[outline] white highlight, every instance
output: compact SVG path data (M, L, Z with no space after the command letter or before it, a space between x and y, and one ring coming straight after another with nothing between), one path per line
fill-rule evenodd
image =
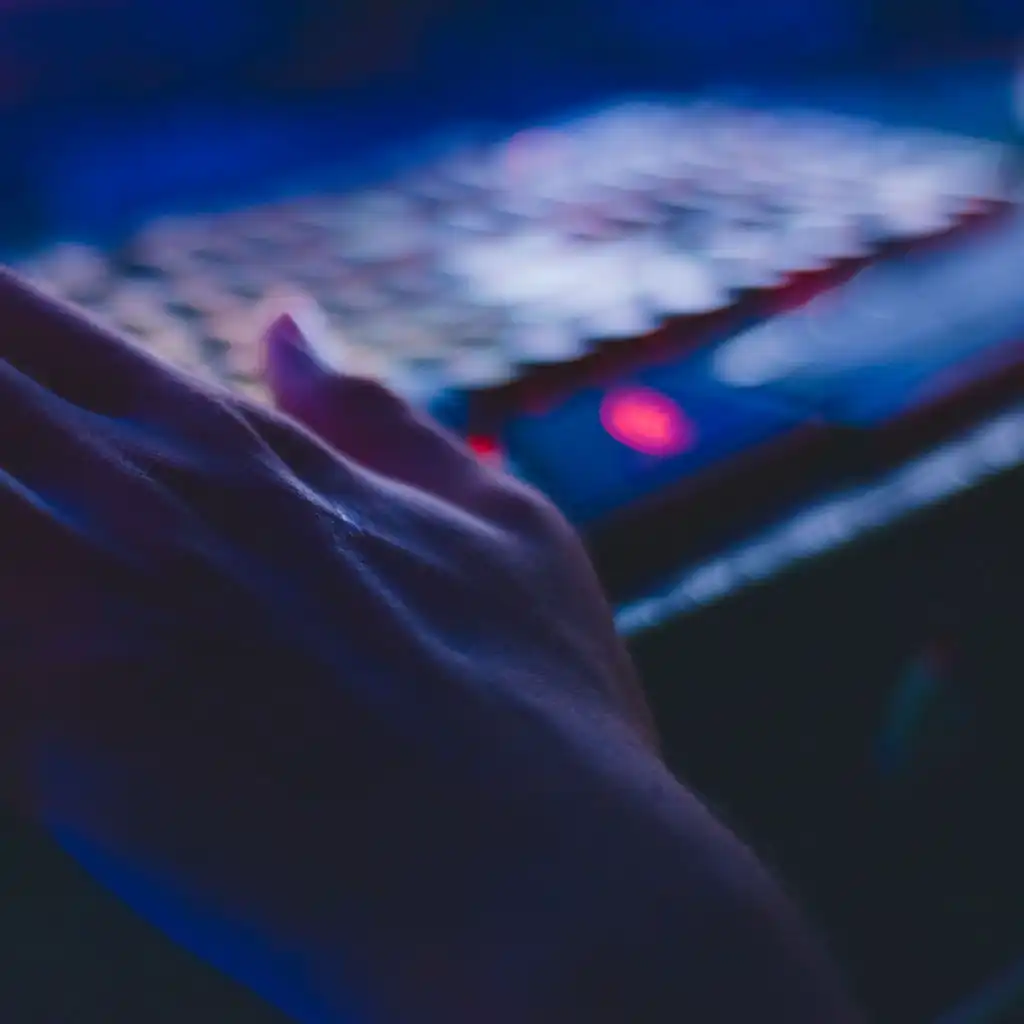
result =
M744 586L764 580L808 558L816 556L887 525L912 512L963 491L994 474L1024 464L1024 405L899 469L872 486L846 492L827 499L744 544L683 571L675 582L655 595L622 606L615 617L619 631L626 636L638 635L675 617L723 599Z

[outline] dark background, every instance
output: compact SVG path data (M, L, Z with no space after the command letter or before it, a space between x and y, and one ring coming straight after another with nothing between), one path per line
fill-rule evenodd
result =
M872 65L925 59L941 52L983 51L1001 46L1024 27L1024 9L1014 0L735 0L648 0L638 3L625 0L486 0L208 0L9 0L0 6L0 98L6 105L163 91L234 92L250 88L304 88L340 85L375 76L441 74L448 55L528 49L532 60L556 56L560 61L626 68L663 62L662 73L680 77L792 73L802 68L835 67L837 61ZM448 68L466 81L470 67Z

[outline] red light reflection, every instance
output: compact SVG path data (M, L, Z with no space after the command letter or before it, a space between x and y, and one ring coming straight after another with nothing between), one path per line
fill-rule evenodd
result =
M617 441L641 453L665 457L676 455L693 447L696 439L695 427L676 402L661 392L647 388L636 387L611 391L602 402L600 416L603 427Z

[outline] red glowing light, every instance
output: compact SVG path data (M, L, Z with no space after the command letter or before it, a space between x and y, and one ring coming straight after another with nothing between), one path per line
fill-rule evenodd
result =
M481 459L488 462L500 463L502 456L501 448L496 439L486 436L475 435L467 438L467 443L470 449Z
M620 443L645 454L664 456L676 455L692 447L695 441L695 428L679 406L665 394L649 388L630 388L609 393L603 401L600 414L602 424L607 432Z

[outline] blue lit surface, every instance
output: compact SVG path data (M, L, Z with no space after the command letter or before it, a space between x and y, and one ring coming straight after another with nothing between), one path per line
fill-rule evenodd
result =
M602 423L602 408L608 396L596 389L577 392L548 413L519 416L510 423L502 440L518 471L543 489L575 523L585 523L729 460L739 454L788 436L808 422L809 416L786 403L749 389L734 389L710 377L703 358L639 373L622 388L651 389L677 404L695 436L688 443L663 455L630 447L615 438Z
M839 290L825 294L799 310L757 326L722 345L714 357L714 372L719 380L734 387L773 390L827 411L829 420L869 427L901 414L918 403L962 386L978 370L991 374L1002 358L1013 362L1018 357L1007 344L1024 334L1024 295L1020 289L1018 268L1024 245L1024 223L1016 218L957 249L872 266Z

